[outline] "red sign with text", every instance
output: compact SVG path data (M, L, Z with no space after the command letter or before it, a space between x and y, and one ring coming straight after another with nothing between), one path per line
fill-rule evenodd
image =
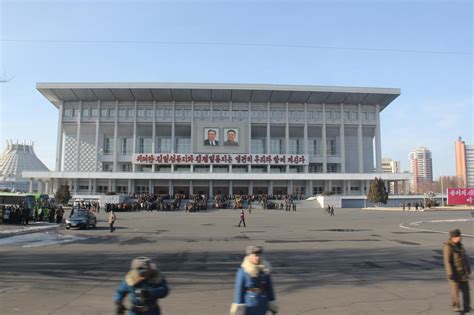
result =
M176 154L172 153L168 154L161 154L134 154L132 158L132 163L137 164L166 164L189 165L194 164L211 165L209 164L218 165L301 165L309 165L309 157L306 155L293 155L255 154Z
M474 188L448 188L447 191L448 198L447 199L447 203L450 205L470 205L474 204Z

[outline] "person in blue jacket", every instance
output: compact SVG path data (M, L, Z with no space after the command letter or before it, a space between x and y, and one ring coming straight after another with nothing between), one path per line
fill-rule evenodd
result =
M147 257L138 257L132 260L131 269L126 275L124 280L120 284L115 293L114 300L116 304L116 314L124 314L126 309L123 304L125 297L129 296L131 306L128 315L136 315L140 314L147 315L160 315L161 313L157 300L166 297L169 291L165 278L161 272L157 269L155 264Z
M270 266L268 262L262 258L263 247L259 246L248 246L246 250L246 256L237 272L235 286L234 299L230 311L230 315L266 315L268 310L274 314L278 312L278 308L270 274Z

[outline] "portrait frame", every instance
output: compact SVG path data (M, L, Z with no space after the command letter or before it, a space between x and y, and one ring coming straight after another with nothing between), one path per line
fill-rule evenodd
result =
M239 128L234 128L228 127L230 128L223 128L223 145L229 147L239 147L240 145L239 140L240 140L239 136L240 136Z
M207 127L203 128L203 140L204 138L203 145L206 146L219 146L221 145L220 136L220 132L219 128L215 127ZM217 144L213 145L210 143L211 139L209 133L210 131L214 131L215 135L214 139L213 139L216 143Z

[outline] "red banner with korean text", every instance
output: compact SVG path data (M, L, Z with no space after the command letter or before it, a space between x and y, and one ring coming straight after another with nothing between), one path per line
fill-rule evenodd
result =
M158 153L156 154L134 154L132 157L132 164L151 165L155 164L158 165L168 164L181 165L238 165L309 165L309 159L308 155L262 154L202 154Z
M447 204L450 205L473 205L474 203L474 188L448 188L447 191Z

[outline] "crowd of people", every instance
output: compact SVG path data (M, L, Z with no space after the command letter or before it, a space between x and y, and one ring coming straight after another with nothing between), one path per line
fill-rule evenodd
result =
M7 206L3 205L1 209L2 224L6 225L10 224L11 225L26 225L29 223L31 214L29 209L23 205Z
M438 205L437 202L430 200L428 200L425 202L422 201L413 203L413 204L409 202L408 203L402 202L401 206L403 210L404 211L409 210L407 211L411 211L412 207L417 211L421 208L421 209L425 209L425 205L426 203L426 208L431 209L429 208L434 207Z
M49 204L47 205L40 201L36 203L33 209L28 208L25 204L15 205L2 205L0 208L1 213L0 214L2 224L7 225L28 225L31 220L34 220L34 222L42 222L47 221L50 223L55 223L59 224L63 222L64 210L62 206L54 206Z

